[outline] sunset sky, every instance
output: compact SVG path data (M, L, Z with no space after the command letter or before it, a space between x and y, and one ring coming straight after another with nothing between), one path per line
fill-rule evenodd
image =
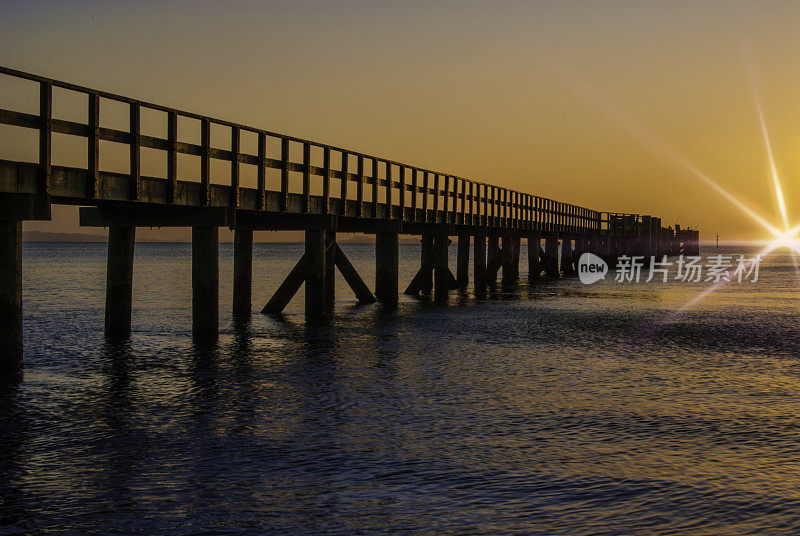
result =
M800 2L740 2L730 1L501 2L169 2L4 2L0 10L0 61L2 65L166 105L336 145L603 210L646 213L700 228L705 238L750 239L765 237L763 229L687 170L687 162L778 225L780 220L752 88L759 93L792 224L800 222L800 38ZM26 224L26 229L78 231L74 209L58 209L54 224Z

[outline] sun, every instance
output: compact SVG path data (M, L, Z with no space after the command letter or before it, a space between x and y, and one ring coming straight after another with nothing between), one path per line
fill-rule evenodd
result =
M800 274L800 223L790 226L790 217L770 139L766 120L756 86L752 68L748 74L762 137L774 195L780 215L780 223L774 223L760 211L728 190L697 166L674 145L647 126L599 89L588 84L563 65L553 64L553 69L573 94L603 116L620 127L654 156L666 163L682 170L718 194L746 216L765 229L769 238L765 247L751 258L748 263L758 262L763 256L783 248L788 249L799 283ZM663 321L667 324L729 282L724 279L705 288Z

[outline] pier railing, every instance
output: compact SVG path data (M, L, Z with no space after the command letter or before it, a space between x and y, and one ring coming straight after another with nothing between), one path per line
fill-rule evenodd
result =
M96 90L0 66L1 75L38 83L39 114L31 114L0 107L0 124L39 130L39 152L38 163L2 162L17 169L16 178L0 173L0 191L48 195L75 204L97 204L103 201L127 201L196 206L219 206L255 211L334 215L370 219L390 219L423 223L446 223L548 233L595 234L601 230L601 213L587 208L350 150ZM52 161L52 141L54 132L87 139L87 168L55 166ZM53 87L85 95L88 101L88 116L85 123L53 117ZM128 174L101 170L101 141L127 145L129 153ZM102 127L101 113L104 101L123 103L129 107L129 130ZM166 178L142 175L141 148L160 150L166 154ZM166 138L141 133L143 109L164 113L166 121ZM200 158L199 182L180 178L178 155L189 155ZM186 142L179 129L179 118L199 121L199 144ZM231 172L222 185L212 182L211 161L228 162ZM229 129L229 149L216 147L211 135L212 125ZM256 187L244 187L240 181L242 164L256 169ZM242 134L256 137L257 150L251 154L242 149ZM280 175L272 180L268 170L278 170Z

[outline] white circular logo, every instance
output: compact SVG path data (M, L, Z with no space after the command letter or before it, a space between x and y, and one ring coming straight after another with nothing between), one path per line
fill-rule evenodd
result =
M585 284L591 284L605 278L608 271L608 265L603 259L593 253L585 252L580 256L578 264L578 273L580 281Z

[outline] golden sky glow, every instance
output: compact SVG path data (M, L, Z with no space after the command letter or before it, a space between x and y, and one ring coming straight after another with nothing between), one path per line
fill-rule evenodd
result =
M189 110L351 148L603 210L649 213L700 227L706 239L719 232L723 239L768 238L763 226L732 206L719 189L698 178L692 167L781 231L800 221L800 79L798 75L800 6L797 2L560 2L393 2L275 2L138 4L6 2L0 20L0 64ZM641 128L631 129L586 95L599 95ZM684 160L680 166L653 147L653 139ZM780 177L787 225L778 201L775 177ZM649 141L641 139L642 130L653 134Z

